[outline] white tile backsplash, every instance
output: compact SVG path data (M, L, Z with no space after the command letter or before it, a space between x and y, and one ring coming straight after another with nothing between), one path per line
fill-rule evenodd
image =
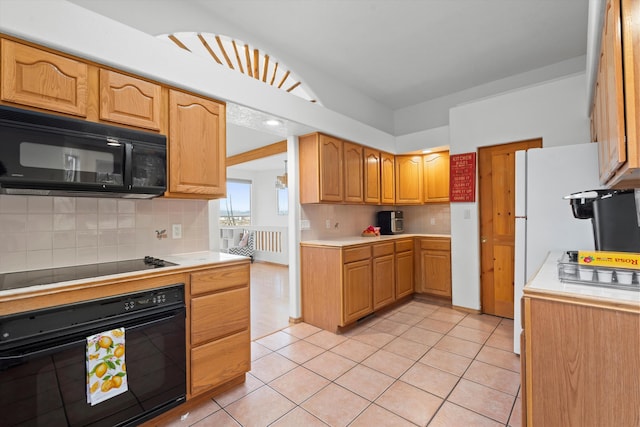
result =
M0 195L0 273L30 269L37 269L139 258L145 255L162 256L178 253L209 250L208 223L208 202L203 200L179 200L158 198L150 200L142 200ZM182 239L171 239L171 224L182 224ZM157 239L156 230L166 230L166 238Z

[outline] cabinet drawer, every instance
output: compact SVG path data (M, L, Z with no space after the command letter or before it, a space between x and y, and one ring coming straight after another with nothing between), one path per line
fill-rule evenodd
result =
M399 241L395 241L395 251L398 252L403 252L413 250L413 240L403 240Z
M386 255L394 254L394 243L392 242L387 242L389 243L375 244L372 246L373 258Z
M249 327L249 311L250 301L248 288L242 288L219 293L212 294L192 299L191 304L191 341L192 345L197 345L217 338Z
M421 239L420 244L422 249L441 250L450 251L450 239Z
M247 372L251 369L250 356L250 334L247 330L195 348L191 349L191 394L195 395L222 384Z
M221 290L227 288L235 287L249 284L250 278L250 271L248 265L238 265L240 266L227 267L208 270L191 274L191 294L195 295L203 293Z
M371 254L371 245L367 245L353 248L343 249L343 255L344 263L354 262L355 261L364 260L370 258Z

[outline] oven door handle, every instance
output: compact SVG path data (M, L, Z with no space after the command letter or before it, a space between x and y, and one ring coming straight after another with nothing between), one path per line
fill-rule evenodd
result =
M17 362L21 360L36 356L43 356L65 350L86 342L86 338L76 339L74 341L61 344L15 355L2 355L0 351L0 370L5 363ZM177 315L184 314L185 310L184 308L176 311L170 315L144 322L139 322L125 329L134 330L142 327L146 327L166 320ZM112 326L104 326L105 330L120 327L121 324L112 324Z

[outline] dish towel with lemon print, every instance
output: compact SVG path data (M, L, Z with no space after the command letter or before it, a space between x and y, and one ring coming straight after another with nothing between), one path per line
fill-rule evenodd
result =
M119 328L92 335L87 337L86 355L87 389L87 402L92 406L124 392L128 391L125 358L125 328Z

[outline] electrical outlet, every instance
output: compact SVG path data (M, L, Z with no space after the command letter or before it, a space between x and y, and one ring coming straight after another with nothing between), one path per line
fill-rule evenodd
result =
M175 239L181 239L182 237L182 229L181 224L173 224L172 227L172 238Z
M332 226L331 221L330 219L326 219L325 223L325 227L328 229L330 229Z
M303 230L308 230L311 228L310 221L308 220L300 220L300 229Z
M430 218L430 225L435 225L436 221L435 218Z

